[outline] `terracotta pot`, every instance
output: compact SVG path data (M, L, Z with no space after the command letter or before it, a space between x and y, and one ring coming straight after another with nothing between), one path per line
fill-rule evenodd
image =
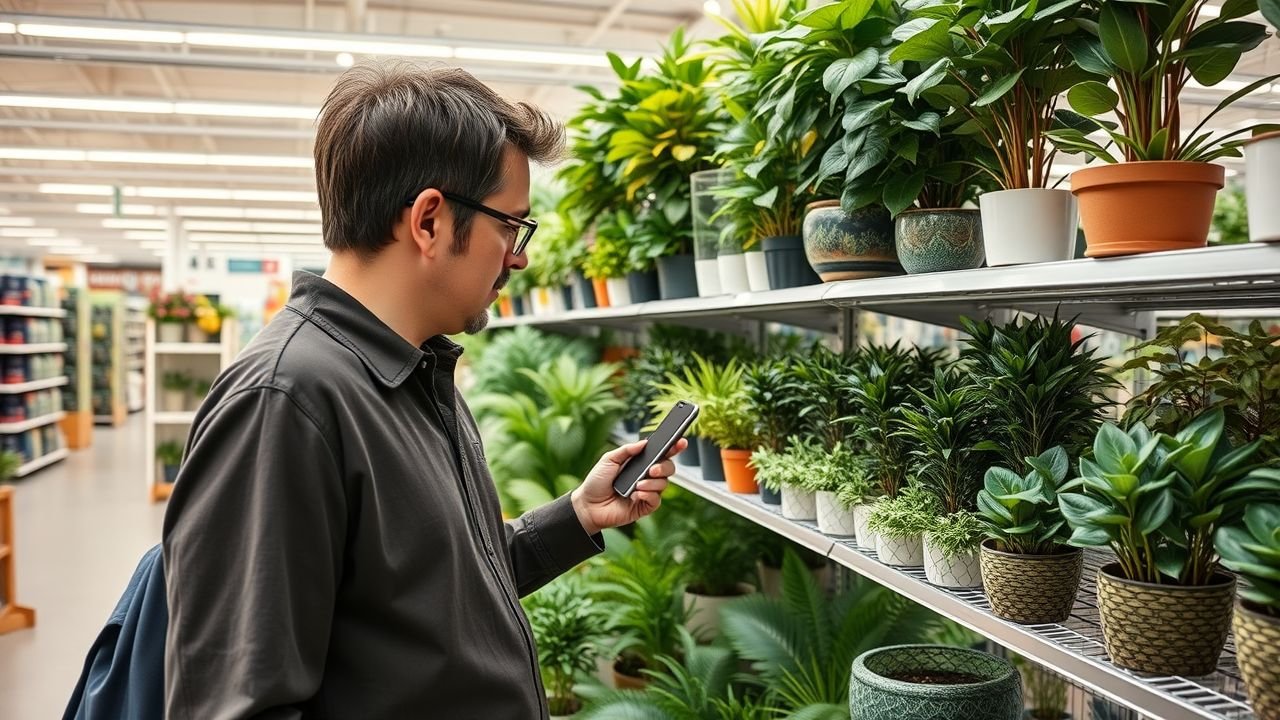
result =
M1250 239L1254 242L1280 241L1280 203L1276 202L1280 195L1280 131L1261 134L1254 137L1245 145L1246 168L1245 179L1246 199Z
M731 492L743 494L755 494L760 491L756 480L756 470L747 465L751 457L751 450L729 449L721 449L721 456L728 488Z
M1230 629L1236 584L1235 577L1219 572L1210 585L1189 587L1135 581L1122 577L1118 562L1102 566L1097 575L1097 595L1105 645L1113 663L1129 669L1162 675L1203 676L1215 671Z
M610 307L610 296L608 290L607 281L603 279L592 279L591 282L593 289L597 307L603 308Z
M614 685L617 689L624 690L642 690L647 688L649 684L648 678L644 677L638 677L625 674L618 670L618 663L615 662L613 670Z
M503 296L499 302L499 313L501 317L508 318L515 316L514 306L509 296Z
M1262 613L1260 605L1244 600L1238 600L1235 609L1233 627L1238 663L1247 688L1253 711L1258 720L1280 720L1280 618Z
M981 216L979 209L934 209L930 210L909 210L899 214L895 224L895 240L898 257L906 271L911 274L975 269L981 266L985 258Z
M841 209L839 200L827 200L808 204L806 208L803 231L805 253L811 265L824 282L829 282L904 274L895 246L893 222L887 209L881 206L870 206L848 214Z
M1071 190L1078 198L1088 257L1107 257L1202 247L1206 246L1217 191L1223 187L1225 180L1225 167L1210 163L1173 161L1151 161L1111 164L1078 170L1071 175Z

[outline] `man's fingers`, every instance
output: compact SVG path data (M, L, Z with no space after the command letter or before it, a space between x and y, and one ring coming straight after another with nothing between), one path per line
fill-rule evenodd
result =
M657 509L661 504L661 495L653 492L634 492L631 497L632 501L644 508L643 514L647 514Z
M620 466L632 457L641 453L646 445L648 440L641 440L617 448L605 454L604 459L615 464Z
M635 492L654 493L661 493L668 487L669 481L665 479L644 479L636 484Z
M673 448L666 454L666 459L671 459L688 448L689 444L689 440L685 438L681 438Z
M655 478L667 478L674 474L675 470L674 462L670 460L665 460L654 465L649 472L649 476Z

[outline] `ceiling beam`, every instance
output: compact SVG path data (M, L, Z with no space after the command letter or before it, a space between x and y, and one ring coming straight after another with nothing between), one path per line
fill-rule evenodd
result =
M582 40L579 45L586 47L594 46L625 12L631 3L631 0L616 0L612 5ZM536 105L545 97L548 85L542 85L534 90L530 98L530 102ZM556 72L560 75L565 74L567 68L558 68Z

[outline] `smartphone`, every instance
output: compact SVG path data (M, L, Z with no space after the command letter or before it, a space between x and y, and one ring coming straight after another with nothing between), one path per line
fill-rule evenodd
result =
M681 400L673 407L648 439L648 443L641 454L631 458L624 464L614 482L613 486L617 494L623 497L630 497L637 483L646 477L653 466L662 461L688 429L698 414L699 408L696 404Z

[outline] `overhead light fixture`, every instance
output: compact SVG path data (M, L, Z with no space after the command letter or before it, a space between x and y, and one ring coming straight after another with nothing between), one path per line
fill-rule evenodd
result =
M16 32L16 26L14 23L4 22L0 22L0 34L12 34Z
M181 44L184 40L184 33L175 31L138 29L123 27L119 25L104 26L63 24L19 23L17 27L17 33L28 36L83 40L144 43Z
M217 221L187 221L183 224L188 231L199 232L211 232L297 234L317 236L323 231L319 224L294 223L273 223L251 222Z
M338 65L342 67L352 67L354 64L354 58L352 54L347 52L341 52L336 55L335 60Z
M55 229L49 228L27 227L0 227L0 237L19 238L40 238L55 237L59 232Z
M317 203L316 193L312 191L245 190L220 188L164 187L127 187L120 187L121 196L157 199L198 199L232 201L263 202ZM37 188L40 193L62 195L111 196L115 193L116 187L109 185L62 183L40 183Z
M169 226L168 220L160 220L117 218L108 218L101 221L102 226L110 229L133 230L167 230Z
M32 238L27 240L27 245L35 247L74 247L80 245L80 240L76 238Z
M0 217L0 227L32 227L36 224L34 218L21 217Z
M179 206L174 209L175 214L184 217L205 217L307 221L321 221L321 215L320 210L311 210L280 208L269 208L206 206Z
M84 161L85 157L84 151L49 148L30 148L0 147L0 159L21 160L75 161Z
M364 55L447 58L454 56L454 50L447 46L424 43L387 41L372 41L334 37L248 33L206 32L186 32L184 41L190 45L245 49L284 50L311 52L342 52Z
M263 104L179 101L173 103L174 113L207 116L269 118L315 120L319 113L319 107Z
M273 243L279 245L293 245L321 247L324 241L318 236L296 236L261 234L240 234L206 233L193 232L188 234L187 239L191 242L199 243L228 244L250 244Z
M314 120L318 116L319 107L308 106L200 101L173 101L145 98L128 99L108 97L41 95L0 93L0 106L45 109L76 110L95 112L108 112L266 118Z
M75 205L76 212L81 214L112 215L117 214L115 206L110 204L79 203ZM120 207L120 215L155 215L159 213L155 205L125 204ZM78 194L76 193L64 193L68 194Z
M103 150L70 150L50 148L0 147L0 159L52 161L179 165L294 168L306 169L312 167L312 158L297 156L243 155Z
M167 241L169 237L169 233L162 231L134 230L130 230L123 233L123 238L127 240L142 241Z
M55 247L49 248L46 252L57 255L96 255L100 251L95 247L84 246L86 247Z
M703 4L704 13L714 16L718 16L722 14L721 6L717 0L706 0Z
M454 53L457 59L485 61L596 67L610 67L608 59L603 53L590 53L501 48L485 47L458 47Z

